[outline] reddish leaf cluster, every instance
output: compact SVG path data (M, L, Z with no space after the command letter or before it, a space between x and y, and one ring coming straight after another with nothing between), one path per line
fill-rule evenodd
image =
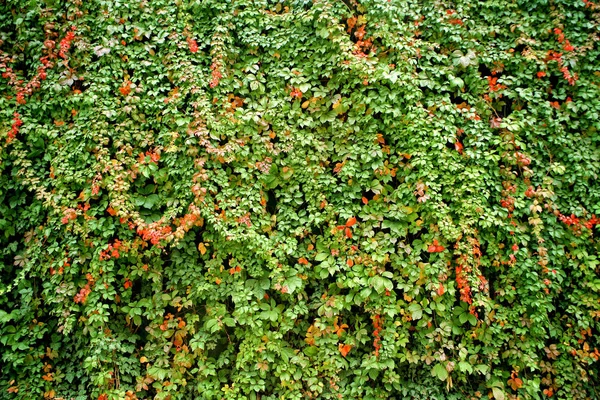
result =
M494 92L508 88L506 86L506 85L497 83L499 77L493 76L489 76L485 78L487 78L490 91Z
M162 331L166 331L169 327L169 322L173 320L174 316L173 314L169 313L165 316L165 317L162 324L158 328Z
M196 53L198 50L198 45L195 39L191 38L188 38L187 41L189 49L192 53Z
M303 95L301 90L298 88L294 88L296 87L292 88L291 93L290 91L290 96L293 98L302 98Z
M40 58L42 65L37 68L37 73L25 86L23 80L19 80L12 68L7 65L10 60L6 57L0 58L0 67L6 70L2 73L2 77L9 80L9 85L16 87L16 100L18 104L22 105L26 104L26 97L31 96L33 92L41 87L41 81L45 80L47 76L46 69L53 66L48 57L45 56Z
M211 88L215 88L219 83L220 79L222 78L222 74L220 70L220 63L217 61L213 61L210 68L211 68L211 80L209 85Z
M309 262L305 257L301 257L303 258L298 259L298 263L302 265L308 265L309 263Z
M574 85L576 80L578 78L576 74L574 74L572 75L566 66L563 66L560 70L563 74L564 79L567 80L570 85Z
M552 61L556 61L559 67L561 72L563 73L563 77L567 80L570 85L574 85L578 78L578 74L571 74L567 67L564 66L564 62L562 58L562 54L554 51L548 51L545 61L548 62Z
M516 159L517 165L521 167L530 165L531 164L531 160L524 154L520 152L515 152L515 154L514 154Z
M238 265L238 266L230 268L229 270L229 274L232 275L236 274L237 273L241 272L242 268Z
M523 382L518 376L518 372L514 371L512 371L511 376L507 383L515 391L522 387L523 383Z
M159 245L160 241L166 238L172 231L171 226L162 226L157 222L146 225L145 227L138 227L137 231L138 235L140 235L144 241L150 241L150 243L154 245Z
M107 260L111 258L116 258L117 260L120 256L120 255L118 250L122 247L123 243L118 239L115 239L114 243L113 244L109 244L106 250L101 251L99 257L101 261L103 260Z
M93 285L95 281L93 277L90 273L87 273L86 276L87 282L85 286L74 296L74 302L84 304L86 301L88 296L91 292L91 288Z
M347 220L347 221L345 225L337 226L338 231L339 230L344 230L345 236L350 239L353 237L351 227L356 224L357 220L356 217L352 217Z
M588 220L583 220L577 217L573 213L569 216L564 215L560 213L558 215L559 220L568 226L572 226L580 230L583 225L588 229L593 229L596 225L600 224L600 219L594 215Z
M563 44L563 49L568 52L573 51L575 48L571 44L568 39L566 39L564 34L561 29L557 28L556 27L553 31L556 36L559 43Z
M436 239L434 239L432 244L428 246L427 251L430 253L437 253L442 252L446 249L443 246L439 245L438 240Z
M76 27L72 25L71 29L60 42L59 47L60 49L58 55L62 58L66 60L67 58L66 52L70 49L71 45L71 43L75 38L75 33Z
M11 127L11 129L8 134L7 143L11 141L16 137L19 132L19 127L23 125L23 121L20 119L20 115L18 112L14 112L13 117L13 123Z
M507 209L510 212L514 211L514 207L515 199L509 196L510 197L503 198L500 203L502 207Z
M373 334L374 338L373 347L374 345L375 352L375 356L378 357L379 356L379 352L381 348L381 342L380 335L381 331L383 328L383 318L378 314L376 314L376 315L372 317L374 330Z
M158 152L154 151L146 151L146 153L145 154L141 152L139 153L138 160L141 164L145 164L146 162L146 156L150 157L150 162L157 164L160 159L160 155Z
M372 41L372 36L365 40L364 38L366 34L366 26L364 25L357 29L354 33L355 37L359 40L355 44L355 48L353 54L359 57L366 57L370 52L375 50Z
M189 205L189 212L180 218L174 220L173 223L177 227L173 235L177 238L182 238L186 232L187 232L194 226L204 226L204 219L200 217L200 209L194 205Z
M75 220L77 217L77 212L75 209L69 208L63 212L63 216L61 219L61 223L66 224L71 220Z
M131 84L132 82L128 80L127 79L119 89L120 93L124 96L128 96L130 94L131 90Z
M462 266L458 265L455 270L456 272L456 282L459 289L461 302L462 301L472 305L471 289L467 279L466 273L466 269Z
M250 227L252 226L250 217L250 213L249 212L244 215L236 219L236 221L238 224L242 224L248 226L246 227Z
M525 191L524 195L529 198L531 198L535 196L536 192L533 186L529 186L527 190Z

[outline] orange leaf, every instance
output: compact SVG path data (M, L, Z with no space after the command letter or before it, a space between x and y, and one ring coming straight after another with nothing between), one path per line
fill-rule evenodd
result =
M124 96L126 96L131 92L131 88L130 86L131 82L129 81L125 81L122 87L119 88L120 93Z
M440 297L441 296L445 293L445 288L442 283L440 283L438 289L437 288L437 293Z
M439 245L438 241L435 239L434 239L432 244L428 246L427 251L430 253L436 253L444 251L445 248L443 246Z
M352 227L357 221L355 217L352 217L348 219L345 225L347 227Z
M346 324L337 325L337 318L336 316L336 320L334 323L334 327L335 333L339 336L337 337L341 337L342 335L349 326Z
M521 379L517 377L507 380L509 381L507 382L512 389L516 391L517 390L521 387L522 387L523 383Z
M345 234L347 238L352 238L352 232L350 228L346 228L345 230Z
M366 197L362 197L362 201L364 205L367 205L369 201Z
M352 346L350 345L339 344L339 346L338 347L340 352L343 357L347 357L346 356L349 352L351 350Z
M174 340L173 344L177 347L180 347L183 343L183 341L181 335L176 334Z

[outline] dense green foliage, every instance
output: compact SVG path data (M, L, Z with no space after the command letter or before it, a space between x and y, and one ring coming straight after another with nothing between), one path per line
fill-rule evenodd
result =
M385 0L175 0L108 1L7 0L0 9L0 398L127 399L335 399L600 398L600 278L599 274L600 156L600 3L578 0L451 1Z

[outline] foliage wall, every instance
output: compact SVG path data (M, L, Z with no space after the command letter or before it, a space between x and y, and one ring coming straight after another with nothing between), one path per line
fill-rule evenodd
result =
M0 6L0 398L23 399L411 399L577 399L600 398L600 278L599 274L600 173L600 3L589 0L435 1L401 0L158 0L122 1L6 0Z

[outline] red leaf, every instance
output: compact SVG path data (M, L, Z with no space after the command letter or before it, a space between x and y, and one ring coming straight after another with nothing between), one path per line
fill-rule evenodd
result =
M461 155L463 152L463 148L464 148L463 144L458 141L456 141L454 145L457 152L458 151Z
M195 39L188 39L188 44L189 48L192 53L196 53L198 51L198 47L197 43Z

